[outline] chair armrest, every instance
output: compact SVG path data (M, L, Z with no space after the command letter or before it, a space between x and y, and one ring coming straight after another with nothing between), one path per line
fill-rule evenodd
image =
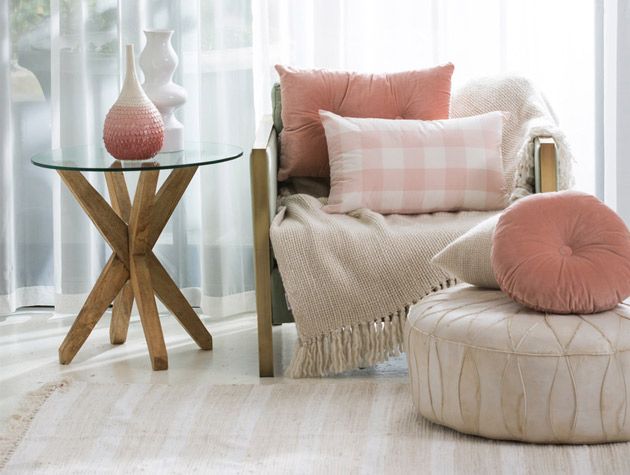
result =
M259 358L259 371L261 376L273 376L272 308L271 277L272 262L270 238L270 224L276 213L277 185L277 137L271 116L266 116L260 121L250 159L250 170L251 186L255 275L257 318L258 322Z
M535 137L533 150L534 158L534 165L535 193L558 191L557 149L555 141L552 137Z
M250 167L252 191L253 211L257 211L258 217L262 212L266 217L266 224L267 229L276 213L277 185L278 141L271 116L264 116L259 123L254 144L250 158ZM266 207L266 211L262 209Z

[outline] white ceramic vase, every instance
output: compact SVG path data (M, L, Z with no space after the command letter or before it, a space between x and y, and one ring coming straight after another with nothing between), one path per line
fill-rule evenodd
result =
M174 115L175 110L186 102L187 94L184 88L176 84L172 80L174 72L178 64L178 58L171 44L172 30L145 30L146 44L140 56L140 65L144 73L145 80L142 86L147 95L155 105L162 115L165 129L163 146L160 152L170 152L184 150L184 128L182 124Z

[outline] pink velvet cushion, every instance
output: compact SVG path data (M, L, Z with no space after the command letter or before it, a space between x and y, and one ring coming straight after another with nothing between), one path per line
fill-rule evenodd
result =
M502 290L519 303L540 311L564 314L584 314L600 312L611 309L630 295L630 232L619 216L594 196L574 191L564 191L534 195L517 201L504 211L496 227L493 238L492 265L495 276Z
M331 186L328 203L323 210L333 213L344 213L360 208L367 208L383 214L410 214L458 210L492 210L505 208L506 198L501 149L504 113L496 112L462 118L430 121L412 120L396 120L341 117L330 112L321 111L320 115L324 126L330 156Z
M451 81L454 65L449 64L429 69L389 74L361 74L349 72L318 70L300 70L277 65L276 69L280 77L283 129L280 135L280 166L277 179L282 182L292 176L313 177L329 177L329 168L327 147L323 129L318 113L320 109L351 117L364 117L416 119L446 119L449 115Z

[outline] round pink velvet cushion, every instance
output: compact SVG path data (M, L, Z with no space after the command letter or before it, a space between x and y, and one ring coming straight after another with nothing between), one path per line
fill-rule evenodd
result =
M630 232L619 216L594 196L574 191L538 194L519 200L506 209L497 224L493 238L492 257L492 267L500 288L514 300L528 307L541 311L564 314L586 314L609 310L630 295Z

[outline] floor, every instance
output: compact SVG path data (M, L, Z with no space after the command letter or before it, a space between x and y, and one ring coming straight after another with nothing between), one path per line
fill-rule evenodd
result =
M218 319L203 317L203 321L213 336L214 349L208 352L199 350L177 321L168 314L160 315L169 357L169 370L152 372L141 326L137 316L132 316L127 342L123 345L110 345L109 340L109 313L103 317L71 364L59 365L57 358L57 350L74 319L74 315L57 315L52 308L24 308L13 314L0 317L0 429L18 408L24 396L48 382L54 382L66 378L77 380L106 383L152 382L156 383L183 384L193 379L219 384L265 384L281 382L300 382L283 378L258 378L256 318L253 313ZM294 323L274 327L274 356L277 375L281 375L283 368L288 366L297 336ZM392 378L402 381L406 380L407 373L405 357L398 357L376 367L344 373L340 378Z

